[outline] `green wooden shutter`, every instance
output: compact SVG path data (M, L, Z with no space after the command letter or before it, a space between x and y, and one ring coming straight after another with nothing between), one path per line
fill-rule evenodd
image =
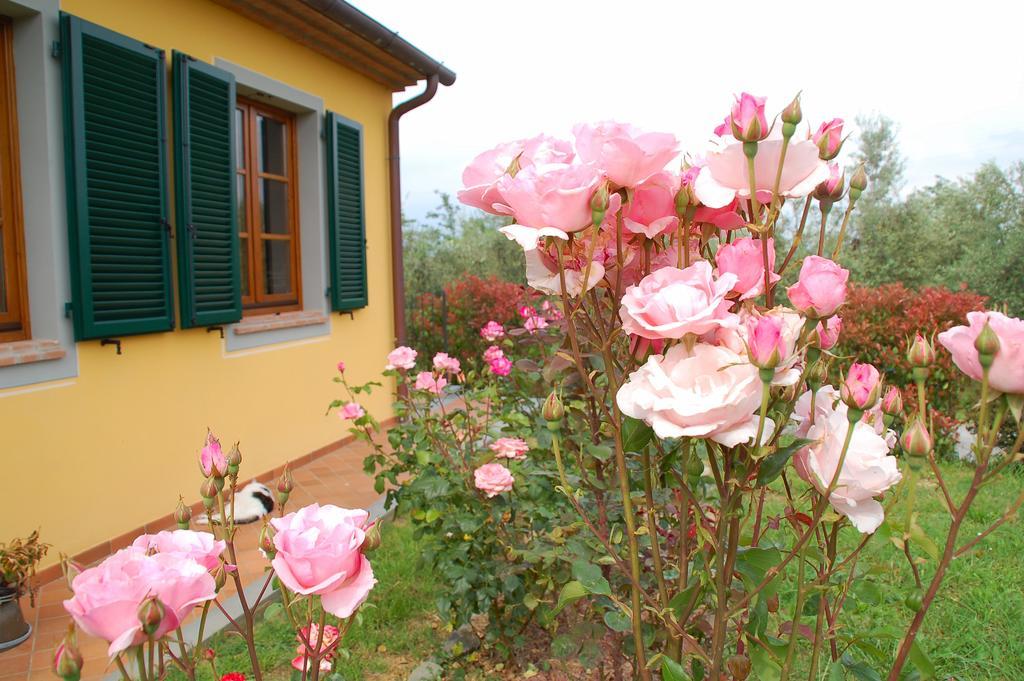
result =
M330 294L332 310L347 311L364 307L368 304L362 149L362 126L331 112L327 112L326 119L329 234Z
M67 195L73 316L76 340L171 330L174 325L166 183L165 52L62 12L61 24Z
M179 292L182 326L189 327L237 322L242 316L237 216L234 119L235 115L235 80L232 74L175 51L172 60L174 116L176 212Z

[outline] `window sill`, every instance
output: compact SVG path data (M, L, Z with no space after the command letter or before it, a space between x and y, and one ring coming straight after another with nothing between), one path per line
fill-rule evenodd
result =
M324 313L316 311L296 311L253 316L244 318L241 322L234 324L232 328L235 335L246 335L276 330L318 325L326 323L328 319Z
M57 340L26 340L6 343L0 343L0 367L12 366L61 359L67 354Z

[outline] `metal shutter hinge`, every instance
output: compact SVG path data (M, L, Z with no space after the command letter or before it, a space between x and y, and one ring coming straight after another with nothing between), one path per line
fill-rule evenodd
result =
M197 229L193 223L189 223L187 226L187 229L190 239L195 239L197 235Z
M173 233L171 224L164 216L159 219L160 224L166 231L169 238L173 238Z
M219 331L219 335L222 340L225 336L224 335L224 326L210 326L205 330L209 333L215 331Z
M121 339L115 339L105 338L100 341L100 346L112 345L116 346L116 355L122 355Z
M56 59L60 59L62 55L62 46L60 41L53 41L51 45L51 56Z
M72 302L66 302L64 308L64 314L65 318L72 318L73 312L74 307Z

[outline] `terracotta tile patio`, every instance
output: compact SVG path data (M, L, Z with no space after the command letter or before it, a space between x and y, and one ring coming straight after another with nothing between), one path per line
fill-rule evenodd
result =
M330 503L351 508L369 508L380 496L373 490L373 480L362 471L362 460L370 450L367 444L358 441L346 444L303 465L292 469L295 483L287 508L294 509L313 502ZM15 681L45 679L53 681L57 678L51 670L54 649L66 632L70 619L63 610L62 601L72 595L62 579L56 579L42 586L33 609L24 598L22 605L26 620L33 625L33 634L30 639L16 648L0 653L0 681ZM260 523L239 527L235 542L243 585L247 585L262 578L266 564L256 547ZM79 643L85 661L82 679L86 681L101 679L110 673L106 651L107 643L80 632ZM134 536L125 535L109 541L114 550L130 543ZM221 603L234 594L230 580L221 597ZM166 525L146 528L151 532L173 528L173 523L165 521ZM105 552L95 558L96 562L106 556Z

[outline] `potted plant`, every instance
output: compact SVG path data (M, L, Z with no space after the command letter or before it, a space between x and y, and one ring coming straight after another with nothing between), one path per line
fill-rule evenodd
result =
M31 627L25 620L20 607L19 600L22 595L28 594L34 606L35 589L31 582L38 564L48 551L50 545L39 541L39 531L35 531L25 539L17 538L6 544L0 543L0 651L15 647L26 640L31 635Z

